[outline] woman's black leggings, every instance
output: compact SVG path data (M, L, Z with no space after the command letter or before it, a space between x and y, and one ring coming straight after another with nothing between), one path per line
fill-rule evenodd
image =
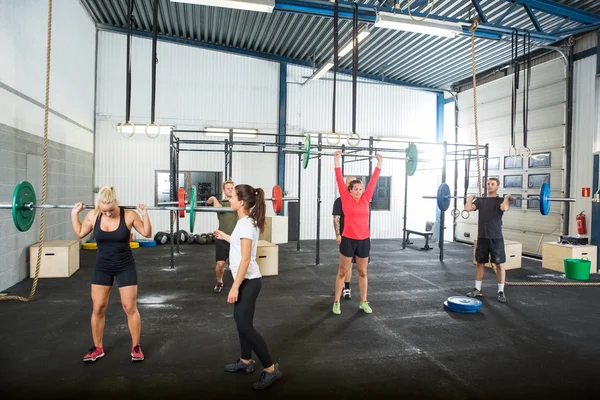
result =
M241 347L241 358L247 360L251 359L251 354L253 350L261 362L264 368L270 367L273 363L268 350L266 343L263 338L253 325L253 321L256 301L262 285L262 278L245 279L240 286L238 296L238 300L234 305L234 317L239 335Z

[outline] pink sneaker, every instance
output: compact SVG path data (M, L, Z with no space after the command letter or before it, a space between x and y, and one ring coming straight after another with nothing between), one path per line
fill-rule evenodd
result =
M88 353L84 356L83 361L86 362L93 362L97 360L99 358L104 356L105 354L102 347L100 347L92 346L88 351Z
M133 346L131 351L132 361L143 361L144 359L144 355L142 350L142 346L140 344L136 344L138 345Z

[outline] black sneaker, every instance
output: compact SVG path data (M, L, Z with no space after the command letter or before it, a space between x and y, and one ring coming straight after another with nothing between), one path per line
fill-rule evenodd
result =
M223 287L223 282L217 282L213 290L216 293L220 293L222 291Z
M231 364L227 364L225 367L225 371L230 372L237 372L244 371L248 374L253 373L254 371L254 367L255 361L251 360L249 364L244 363L241 359L238 359L237 361Z
M265 370L263 370L258 382L254 383L253 386L254 389L259 390L265 389L274 383L274 382L282 377L282 373L279 369L279 364L275 364L275 368L273 372L268 372Z
M506 297L505 296L503 291L499 291L501 292L498 292L498 301L501 303L506 303L507 301Z
M470 297L474 298L477 297L483 297L483 295L481 291L475 288L474 289L472 292L467 293L467 296Z
M351 289L349 288L347 289L343 289L342 295L344 299L349 300L351 300Z

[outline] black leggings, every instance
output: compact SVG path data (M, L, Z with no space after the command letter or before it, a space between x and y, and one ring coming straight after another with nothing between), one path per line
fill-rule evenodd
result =
M265 369L273 365L266 343L260 334L253 326L253 321L256 301L262 285L262 278L245 279L240 286L238 296L238 300L234 305L234 319L236 323L241 346L241 359L250 360L252 351L254 351Z

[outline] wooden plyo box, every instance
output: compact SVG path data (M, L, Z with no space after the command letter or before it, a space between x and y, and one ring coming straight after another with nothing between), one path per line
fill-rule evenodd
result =
M260 271L262 276L273 276L278 275L278 245L272 243L264 240L259 240L257 247L256 260L259 266Z
M259 239L270 242L276 244L288 243L288 216L267 216L265 222L265 227L264 231L260 234Z
M504 268L507 270L521 268L522 254L522 244L518 242L505 240L504 242L505 246L506 261L504 264ZM475 239L473 249L473 264L477 264L475 257L477 242ZM485 263L485 267L492 268L492 262Z
M79 258L80 242L77 240L53 240L49 241L45 241L42 250L40 270L38 278L59 278L70 277L73 273L79 269ZM30 277L34 279L37 262L39 242L30 246Z
M590 273L597 273L597 246L591 245L576 245L562 244L554 242L545 242L542 246L542 267L548 269L564 273L564 259L568 258L581 259L586 259L591 260Z

